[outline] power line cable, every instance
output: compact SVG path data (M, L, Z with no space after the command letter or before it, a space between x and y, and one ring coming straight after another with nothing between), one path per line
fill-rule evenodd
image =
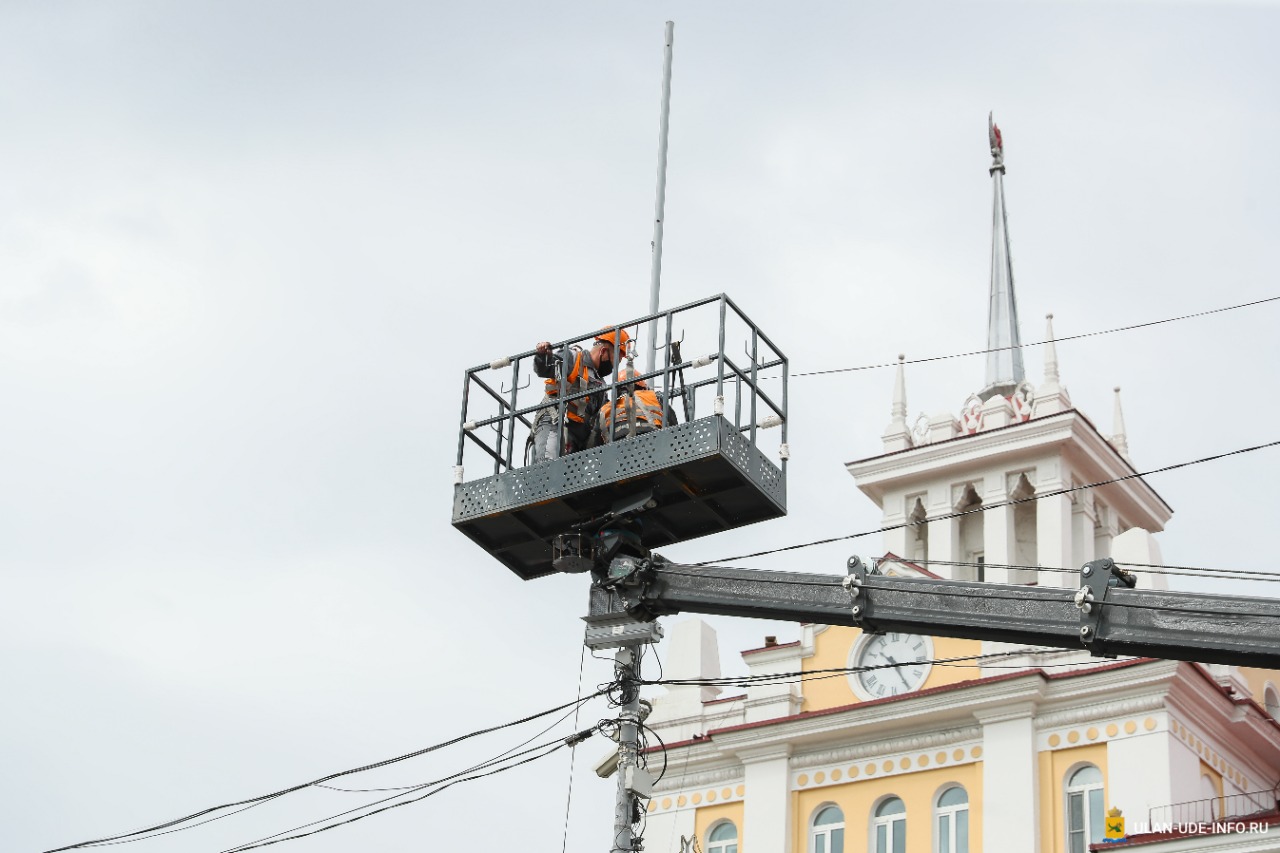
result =
M492 758L471 767L460 772L464 773L483 768L502 759L558 726L572 715L575 719L575 730L577 716L581 708L588 700L582 699L563 715L558 718L545 728ZM429 783L417 783L410 785L381 787L377 788L346 788L317 783L314 787L340 792L353 793L362 793L419 790L436 782Z
M567 839L574 778L573 774L576 757L576 749L571 749L568 776L566 805L565 812L562 845L562 853L567 852ZM580 663L577 692L580 697L581 692L585 660L586 646L584 642L580 651ZM576 730L578 723L578 711L581 705L575 707L574 720L574 727Z
M471 781L504 772L545 757L568 745L577 738L584 739L592 734L592 730L587 730L550 744L544 744L510 757L515 757L539 750L539 754L485 772L459 778L447 777L431 785L444 782L421 796L395 803L302 833L281 837L269 836L224 850L222 853L236 853L295 840L340 827L392 809L419 802L463 782ZM281 832L290 832L364 808L368 808L405 796L405 792L351 810Z
M905 365L926 363L984 354L1007 351L1017 348L1030 347L1052 343L1057 343L1135 330L1252 307L1280 300L1280 295L1243 303L1162 319L1102 330L1098 330L1015 346L1008 346L968 351L942 355L850 367L794 373L792 377L812 376L861 371L895 366L900 363Z
M1137 472L1106 480L1054 490L1024 498L1012 499L924 519L885 526L862 532L810 541L793 545L689 564L696 567L763 556L820 545L834 543L914 526L923 523L957 518L998 508L1026 504L1043 499L1144 477L1273 447L1280 445L1278 440L1161 467L1142 472Z
M421 756L469 739L525 723L566 709L582 701L588 701L605 694L601 690L582 700L578 699L528 716L518 720L474 731L440 743L393 758L327 775L313 781L292 786L267 794L206 808L189 815L130 832L49 849L43 853L54 853L93 846L101 846L126 839L143 840L137 837L168 829L216 812L243 806L252 806L284 796L338 778L386 766Z

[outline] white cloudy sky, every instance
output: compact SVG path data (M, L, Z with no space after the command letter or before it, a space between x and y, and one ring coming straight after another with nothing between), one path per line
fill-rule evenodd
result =
M410 750L570 700L576 693L585 582L564 576L523 584L449 526L457 399L463 368L646 310L663 20L677 21L663 303L728 291L806 371L982 347L991 215L985 116L994 109L1007 143L1007 191L1024 338L1039 340L1047 310L1064 336L1277 295L1280 8L1268 3L1060 2L751 3L41 2L0 5L0 393L5 401L0 519L0 785L4 850L39 850L132 828ZM1078 405L1109 432L1112 386L1122 384L1133 459L1146 468L1276 439L1277 304L1059 347L1064 379ZM893 375L869 371L794 381L789 518L669 550L675 558L706 559L874 527L878 519L841 464L878 451ZM567 753L288 848L350 850L560 848L569 769ZM1269 569L1258 546L1276 511L1273 450L1152 478L1177 514L1161 541L1169 561ZM135 848L210 852L355 806L363 795L318 791ZM983 383L981 359L959 359L908 371L910 412L952 410ZM599 741L580 754L567 849L579 853L607 843L612 785L590 775ZM443 776L533 735L536 729L391 770L356 785L400 785ZM758 561L761 566L839 573L849 552L877 553L880 543L865 539ZM794 628L720 622L727 652ZM606 679L607 668L588 659L586 685ZM1028 372L1040 379L1041 353L1027 352Z

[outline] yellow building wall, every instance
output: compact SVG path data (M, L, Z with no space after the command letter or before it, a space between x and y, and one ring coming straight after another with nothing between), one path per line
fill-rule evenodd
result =
M1065 779L1068 769L1078 763L1092 763L1100 769L1104 783L1104 808L1108 810L1111 806L1106 743L1039 753L1041 816L1041 849L1043 853L1066 853L1065 804Z
M982 763L910 773L879 779L870 779L793 793L793 827L792 850L807 851L810 822L820 806L832 802L842 810L845 820L845 850L851 853L868 849L873 806L883 797L894 795L902 799L906 809L907 853L930 853L933 849L933 805L942 788L951 784L962 784L969 797L970 853L982 853L982 808L981 793Z
M832 626L816 635L814 654L802 660L802 672L843 669L850 665L849 656L854 644L862 634L861 629L848 627ZM832 677L820 678L805 681L802 686L804 698L801 711L816 711L853 704L862 701L853 691L846 676L834 673ZM974 666L934 665L921 690L979 678L981 673L974 662ZM935 660L981 654L981 641L949 638L932 638Z
M701 846L705 850L710 829L716 822L727 819L733 822L737 829L739 840L739 853L743 853L746 844L750 841L743 836L743 827L744 805L742 801L729 803L700 807L695 814L695 832Z
M1219 800L1219 806L1222 805L1221 801L1224 792L1223 787L1223 777L1218 771L1202 760L1200 763L1200 772L1202 776L1208 776L1215 787L1216 795Z

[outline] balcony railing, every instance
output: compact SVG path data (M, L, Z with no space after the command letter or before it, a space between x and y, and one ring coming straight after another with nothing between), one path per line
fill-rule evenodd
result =
M1149 811L1149 826L1153 827L1170 825L1207 824L1275 812L1280 805L1275 790L1241 793L1153 807Z

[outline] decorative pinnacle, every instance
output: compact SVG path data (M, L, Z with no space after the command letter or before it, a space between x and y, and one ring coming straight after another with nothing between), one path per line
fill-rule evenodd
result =
M1059 383L1060 379L1056 350L1055 339L1052 321L1054 316L1052 313L1046 313L1046 320L1045 364L1044 368L1045 380L1046 385Z
M901 423L905 428L905 420L907 413L907 403L905 389L905 379L904 370L905 354L899 354L895 382L891 416L895 425Z

